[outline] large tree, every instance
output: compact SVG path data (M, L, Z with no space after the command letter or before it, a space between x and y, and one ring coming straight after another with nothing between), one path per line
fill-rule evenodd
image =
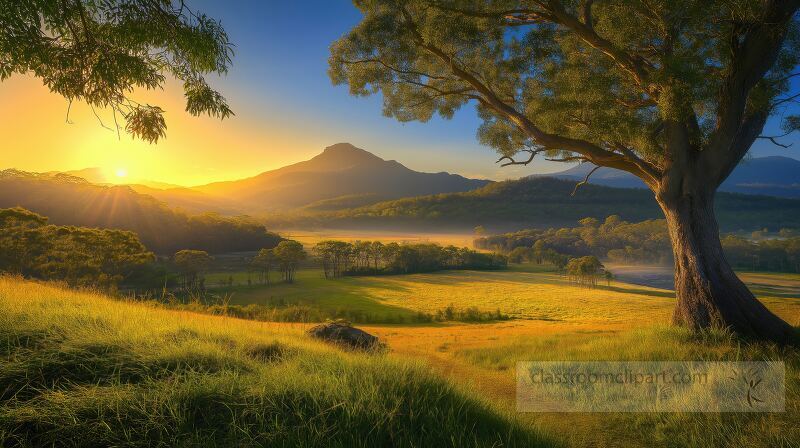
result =
M781 143L775 135L761 135L768 117L781 113L799 96L789 88L800 58L800 35L796 14L800 0L405 0L355 0L363 15L362 22L331 46L330 75L335 84L348 84L353 95L384 94L384 113L402 121L430 119L435 113L447 118L464 105L473 101L483 122L478 132L480 142L497 148L502 165L531 163L536 155L567 162L584 161L633 173L648 184L666 217L674 253L677 302L673 322L694 328L729 327L740 333L784 342L792 328L764 307L733 272L723 255L713 207L715 192L759 137ZM799 117L783 114L786 133L800 128Z
M15 73L35 75L51 90L71 101L84 101L93 108L110 109L116 130L123 128L132 135L153 143L165 135L164 110L155 105L138 103L130 95L135 88L154 89L162 87L167 75L181 81L186 99L186 111L193 115L204 113L223 119L233 113L223 97L209 86L204 77L208 73L225 74L231 62L232 47L227 35L219 22L191 8L182 0L0 0L0 81Z

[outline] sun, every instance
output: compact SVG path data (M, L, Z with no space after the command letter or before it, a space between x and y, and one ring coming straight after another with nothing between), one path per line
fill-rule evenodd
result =
M119 168L115 171L115 175L119 178L125 178L128 176L128 172L127 169L123 168Z

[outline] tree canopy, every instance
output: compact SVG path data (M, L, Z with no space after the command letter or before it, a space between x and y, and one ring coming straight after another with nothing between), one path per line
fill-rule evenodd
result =
M207 271L213 259L207 252L199 250L182 250L175 253L173 261L183 277L183 288L197 288L204 289L204 275Z
M482 2L450 0L359 0L354 2L365 15L361 22L331 47L330 76L335 84L347 84L354 95L384 94L384 113L403 121L430 119L435 113L449 119L463 105L473 100L483 121L478 133L481 142L498 149L505 164L528 163L540 152L553 160L574 161L581 160L633 172L653 187L686 150L701 152L710 177L718 186L761 133L767 117L781 111L799 96L788 94L800 57L800 27L793 17L798 1L593 0L493 0ZM787 133L798 128L800 118L788 114L782 122ZM529 160L517 161L512 158L520 152L529 153ZM684 139L688 145L671 145L674 139Z
M134 233L126 231L67 226L47 225L47 218L22 208L0 209L0 272L7 272L40 279L64 281L73 286L84 286L115 287L138 275L142 275L155 258L142 244Z
M0 80L5 80L13 74L34 74L53 92L63 96L70 101L83 101L93 108L106 108L112 111L117 132L122 128L132 135L152 143L165 136L164 110L156 105L142 104L130 97L135 88L154 89L162 87L168 75L183 83L187 112L195 116L204 113L221 118L231 116L232 112L223 96L210 87L204 76L209 73L226 74L232 60L233 47L220 22L192 9L182 0L1 0L0 5Z

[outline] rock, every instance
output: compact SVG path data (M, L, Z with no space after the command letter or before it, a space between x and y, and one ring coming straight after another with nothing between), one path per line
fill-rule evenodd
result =
M319 339L340 344L349 348L366 350L375 348L379 346L378 338L362 330L352 327L350 323L341 321L322 323L312 328L308 332L309 336Z

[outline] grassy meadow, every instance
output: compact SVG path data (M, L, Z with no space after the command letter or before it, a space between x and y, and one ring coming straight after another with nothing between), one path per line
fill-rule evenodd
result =
M381 353L350 353L306 338L300 326L271 324L159 309L145 304L119 302L98 294L75 292L7 277L0 278L0 446L390 446L553 446L552 441L478 395L429 373L419 362Z
M259 322L172 309L169 305L112 299L94 293L76 292L8 277L0 279L0 346L7 361L0 368L0 440L2 445L86 445L168 445L321 446L371 446L391 444L419 446L800 446L800 352L796 349L740 341L721 331L698 335L666 326L675 301L672 291L618 282L591 288L574 285L547 265L521 264L502 271L448 271L426 274L360 277L325 280L318 269L301 269L294 284L247 285L247 273L233 269L208 274L208 285L233 277L235 285L212 290L228 298L230 305L303 306L333 313L344 309L365 320L358 326L380 337L388 346L382 353L354 353L314 341L303 334L311 323ZM520 360L685 360L785 360L787 367L787 412L778 414L516 414L514 366ZM796 326L800 325L800 275L745 273L741 276L770 308ZM511 319L480 322L417 322L412 317L450 306L500 312Z
M548 265L512 265L506 272L450 271L426 274L368 277L352 277L326 281L318 270L302 270L296 284L228 288L232 303L299 304L331 310L347 307L372 315L412 315L418 312L429 312L452 305L458 308L477 307L485 311L499 310L513 319L504 321L472 323L457 322L359 325L384 340L393 354L405 359L418 359L451 382L474 391L509 412L514 412L515 396L514 365L521 360L785 360L787 367L787 412L780 414L544 414L520 414L520 420L568 446L800 446L800 430L795 423L800 420L800 351L796 348L779 348L771 345L741 341L722 331L698 335L668 326L674 304L673 291L615 281L592 288L573 285ZM769 308L794 325L800 327L800 276L792 274L744 273L740 276Z
M550 265L526 264L513 265L502 271L480 271L462 270L420 274L349 277L327 281L319 269L312 268L299 270L294 284L281 283L277 273L272 274L272 285L248 284L246 272L219 272L208 275L208 284L212 286L230 277L234 279L234 287L215 288L215 292L228 297L232 306L253 304L267 306L303 305L329 313L345 310L361 314L363 318L359 323L384 322L410 323L418 312L433 313L452 305L458 309L476 308L488 312L498 311L520 321L538 321L555 325L616 326L634 325L643 322L668 322L674 303L674 293L668 290L614 281L609 285L603 283L592 289L569 282ZM790 323L800 324L800 274L744 273L741 277L767 305L787 314Z

